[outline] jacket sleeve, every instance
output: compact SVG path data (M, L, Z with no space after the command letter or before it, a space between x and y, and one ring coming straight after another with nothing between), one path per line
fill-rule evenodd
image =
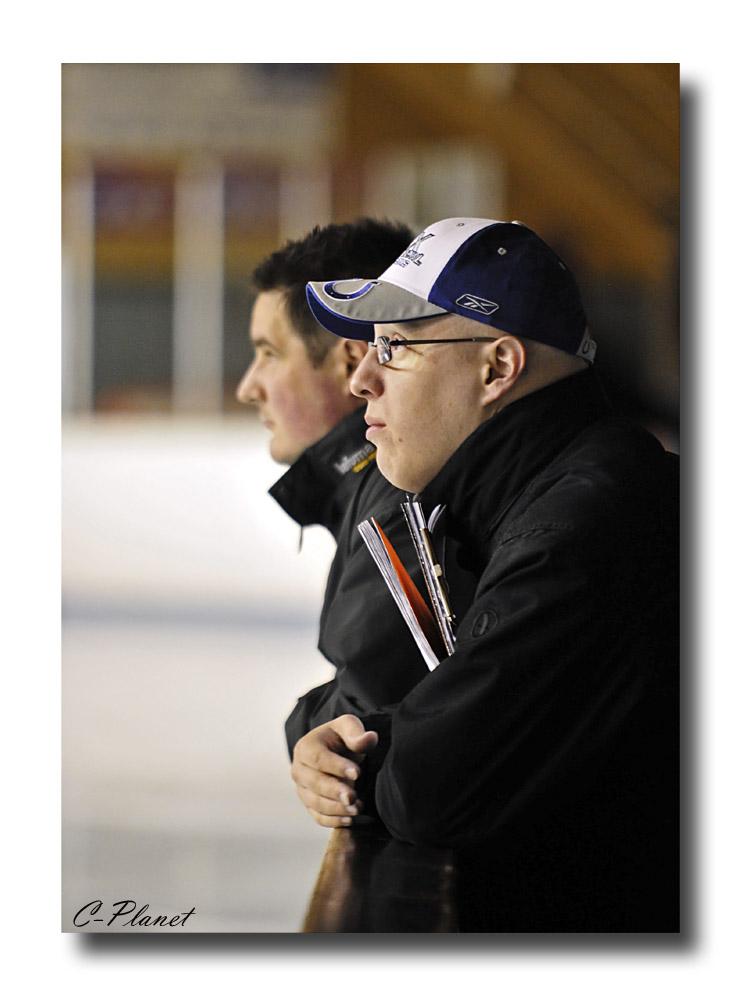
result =
M463 848L489 839L506 825L521 818L536 802L539 816L550 799L558 802L592 774L605 750L633 713L660 655L651 656L652 626L625 613L631 586L630 553L613 540L584 539L564 525L544 525L500 542L480 582L472 605L458 626L456 650L406 696L389 719L390 738L369 761L365 782L373 785L377 813L394 837L411 842ZM639 639L647 649L646 657L636 655Z
M299 739L312 729L345 714L360 715L357 706L341 689L336 678L309 691L299 699L285 723L285 731L289 756L292 761L294 748Z

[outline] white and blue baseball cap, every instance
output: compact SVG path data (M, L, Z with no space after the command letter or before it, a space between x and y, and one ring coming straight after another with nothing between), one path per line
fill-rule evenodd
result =
M454 313L512 334L542 342L593 363L597 348L589 333L580 294L572 273L555 252L535 233L522 223L475 218L450 218L429 225L380 277L308 282L307 301L316 320L330 332L342 338L372 341L374 324L409 322Z

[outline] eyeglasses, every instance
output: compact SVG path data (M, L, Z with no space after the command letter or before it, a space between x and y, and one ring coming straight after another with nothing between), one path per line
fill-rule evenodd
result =
M456 338L448 339L426 339L409 341L403 340L392 340L384 336L380 336L368 345L376 348L379 366L387 365L392 359L392 347L406 347L429 344L471 343L486 342L492 342L498 339L493 337Z

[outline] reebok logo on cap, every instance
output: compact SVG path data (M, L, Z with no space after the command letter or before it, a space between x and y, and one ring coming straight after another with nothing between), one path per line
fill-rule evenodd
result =
M463 295L456 300L456 304L466 309L486 315L492 315L499 307L499 305L486 299L467 293Z

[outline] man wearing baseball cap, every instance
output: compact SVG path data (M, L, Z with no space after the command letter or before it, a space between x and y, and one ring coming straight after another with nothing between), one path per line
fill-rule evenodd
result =
M677 463L652 436L613 413L592 370L596 352L574 278L555 252L524 224L455 217L428 226L379 278L310 282L306 293L314 316L330 332L370 344L351 381L352 391L366 402L367 437L376 446L378 468L394 487L416 494L425 512L444 505L433 539L443 552L455 622L456 648L388 713L353 719L353 735L368 752L353 790L397 839L458 849L462 929L508 931L678 931L678 530ZM322 787L329 801L342 801L347 759L324 746ZM321 726L298 742L293 759L323 746Z

